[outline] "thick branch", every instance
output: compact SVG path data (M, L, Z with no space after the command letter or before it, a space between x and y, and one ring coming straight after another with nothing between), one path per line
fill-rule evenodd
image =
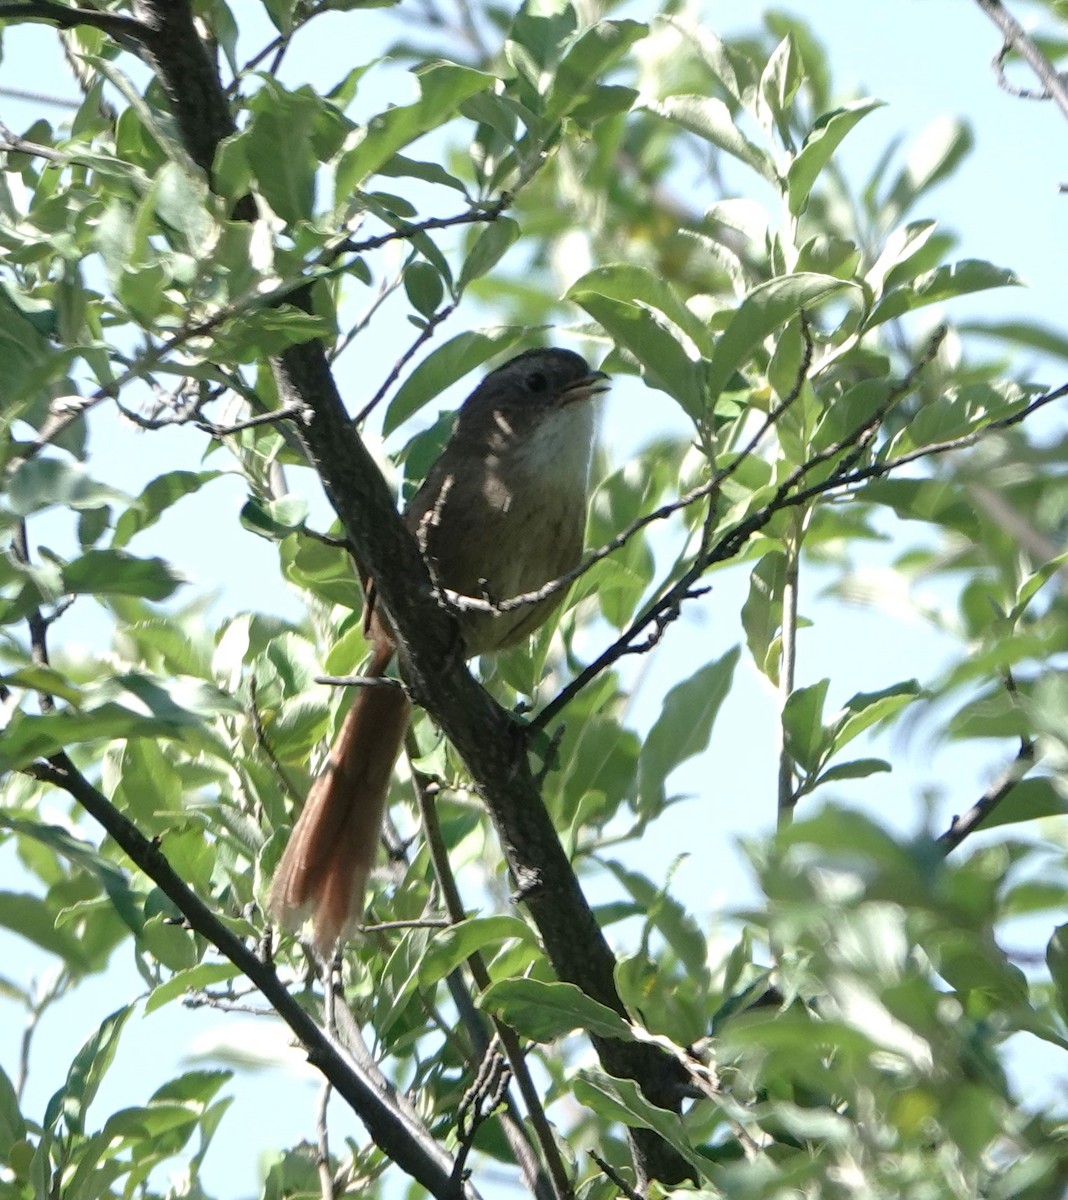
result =
M434 715L465 761L493 819L511 869L540 932L557 975L621 1014L625 1011L614 982L615 959L591 911L549 817L529 767L526 740L508 714L488 696L466 669L455 621L440 604L415 542L399 518L385 481L349 419L340 398L322 344L311 342L290 348L272 362L281 402L305 411L297 427L363 570L370 574L399 634L406 676L414 697ZM208 171L219 140L234 131L218 76L195 32L189 0L137 0L136 13L154 32L150 59L170 99L180 131L193 158ZM636 1079L651 1102L677 1110L685 1093L685 1074L672 1059L655 1047L594 1038L602 1063L609 1074ZM635 1130L639 1174L673 1182L690 1174L685 1161L655 1134ZM297 292L292 301L307 304L308 298Z

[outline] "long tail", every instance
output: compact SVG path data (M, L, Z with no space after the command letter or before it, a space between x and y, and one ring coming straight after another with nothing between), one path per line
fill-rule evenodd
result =
M316 951L325 961L336 943L362 915L367 878L375 858L392 771L408 724L410 705L400 688L372 687L360 689L334 743L326 767L313 784L274 877L268 905L271 916L281 925L294 929L310 914ZM383 676L394 651L389 638L377 639L367 676Z

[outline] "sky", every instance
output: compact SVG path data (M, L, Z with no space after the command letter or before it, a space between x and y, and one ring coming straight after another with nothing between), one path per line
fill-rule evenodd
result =
M1057 324L1063 317L1063 280L1068 277L1068 239L1064 235L1066 199L1056 189L1068 176L1064 153L1066 127L1051 107L1015 100L998 90L989 63L999 47L998 34L976 5L960 0L809 0L778 7L802 13L828 48L838 100L869 93L887 102L848 138L840 155L847 169L862 176L892 137L901 134L906 144L938 118L965 114L975 131L976 150L955 177L928 197L925 213L959 233L958 257L979 257L1016 270L1026 288L963 299L949 311L956 319L1031 317ZM743 665L708 752L676 772L672 790L695 797L669 810L641 849L666 866L683 847L703 847L677 869L674 890L700 917L744 906L754 889L735 842L774 824L775 700L754 670ZM899 611L896 637L887 637L886 613L846 606L819 596L823 579L805 571L801 608L815 623L800 633L799 685L832 675L831 706L911 675L930 679L956 648L955 643ZM236 1099L203 1172L208 1190L223 1197L256 1194L261 1157L270 1147L314 1136L316 1083L292 1051L288 1069L241 1073L230 1090ZM233 528L245 491L236 481L221 481L158 528L195 591L218 591L217 615L264 605L264 582L277 578L274 548ZM246 1043L269 1058L287 1053L279 1023L171 1007L149 1019L133 1022L95 1108L98 1120L114 1107L142 1101L190 1055L212 1056ZM893 777L872 780L864 804L900 829L914 829L923 816L922 793L952 777L956 785L937 802L937 828L976 797L1001 762L970 747L933 745L916 740L871 748L896 760ZM651 720L684 662L706 662L720 656L741 638L736 617L748 583L744 571L717 575L711 604L689 611L645 664L635 723ZM45 1017L35 1043L26 1107L39 1115L77 1048L105 1015L142 990L132 966L123 960ZM98 472L133 494L166 463L194 467L198 464L202 439L179 430L146 438L102 412L94 424ZM616 386L601 424L610 463L619 464L662 427L685 430L672 407L631 379ZM5 34L0 86L73 97L76 93L47 31L19 29ZM354 63L351 37L321 38L314 24L307 42L298 39L286 63L286 82L335 83ZM384 328L341 381L354 400L385 375L409 334ZM1046 1051L1019 1046L1013 1067L1033 1095L1062 1086L1064 1066L1052 1070ZM703 7L704 20L724 36L753 27L763 6L735 0ZM4 975L46 975L53 965L18 938L0 931ZM367 10L358 62L382 52L403 26L388 12ZM0 1064L13 1073L20 1033L20 1010L0 997ZM64 113L0 95L0 120L18 132L44 111L56 123ZM95 647L106 631L90 622L62 629L62 636ZM878 573L901 548L904 531L892 545L873 548L867 568ZM1064 366L1036 360L1033 374L1051 385L1063 381ZM367 111L410 96L369 93ZM337 1113L333 1135L360 1134L354 1122ZM471 384L466 380L442 399L443 407L458 402ZM240 21L260 5L238 0L231 5ZM647 19L654 7L636 2L627 15ZM249 53L270 35L263 25L246 46ZM297 611L279 587L276 611ZM935 590L931 602L944 607L952 597Z

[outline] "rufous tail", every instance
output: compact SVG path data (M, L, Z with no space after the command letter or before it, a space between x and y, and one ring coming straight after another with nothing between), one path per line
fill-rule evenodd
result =
M400 687L361 687L332 747L326 766L313 784L275 874L267 907L274 921L294 929L311 916L315 950L325 962L336 943L362 916L366 885L378 845L392 771L408 725L410 704ZM395 649L389 638L378 638L366 676L382 677Z

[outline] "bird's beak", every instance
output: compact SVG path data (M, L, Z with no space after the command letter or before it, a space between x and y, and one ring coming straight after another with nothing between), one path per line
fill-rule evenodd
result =
M610 386L610 377L602 371L593 371L568 386L561 392L561 401L564 405L589 398L607 391Z

